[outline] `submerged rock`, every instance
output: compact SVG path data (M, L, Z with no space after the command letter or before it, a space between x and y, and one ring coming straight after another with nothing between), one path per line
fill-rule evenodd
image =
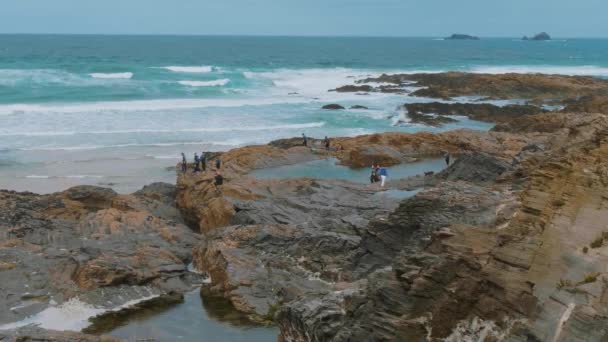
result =
M338 104L328 104L323 106L322 109L329 110L342 110L346 108Z

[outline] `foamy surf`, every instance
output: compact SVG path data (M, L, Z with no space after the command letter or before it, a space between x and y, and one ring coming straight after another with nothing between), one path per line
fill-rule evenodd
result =
M299 98L278 97L258 98L220 99L169 99L147 100L117 101L82 103L50 104L16 104L0 105L0 115L11 115L27 113L95 113L107 111L119 111L123 112L136 111L157 111L187 109L215 107L231 107L254 106L281 104L290 104L308 102L307 100Z
M160 68L163 69L174 72L187 73L208 73L213 71L215 67L209 66L165 66Z
M83 131L79 132L75 131L63 132L30 132L2 133L0 136L43 136L47 135L52 136L59 136L63 135L68 136L83 134L91 135L120 134L149 133L163 133L202 132L221 132L244 131L258 131L284 129L298 129L323 127L326 124L323 120L318 122L314 122L294 124L261 125L255 126L225 127L227 126L219 127L182 128L168 129L138 129L116 130L92 131ZM136 144L126 144L124 145L113 145L116 146L141 146Z
M134 76L132 72L124 72L122 73L93 73L89 74L92 78L101 79L130 79Z
M219 80L205 81L189 81L185 80L183 81L179 81L178 83L185 86L196 87L206 87L223 86L229 83L231 81L228 79L217 79Z

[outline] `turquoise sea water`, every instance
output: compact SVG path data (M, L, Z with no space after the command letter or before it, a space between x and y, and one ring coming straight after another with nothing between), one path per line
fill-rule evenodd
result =
M387 131L439 130L419 125L393 125L404 116L396 107L406 102L431 101L400 95L376 94L366 95L333 93L330 89L385 72L407 72L461 70L476 72L535 72L608 76L608 40L557 40L546 42L526 42L515 39L486 39L479 41L446 41L430 38L187 37L171 36L114 36L0 35L0 188L48 192L83 183L109 185L125 193L151 181L174 179L174 174L163 169L176 163L182 150L191 158L194 152L205 150L223 150L246 144L264 143L274 139L295 136L305 132L310 136L346 136ZM319 107L329 103L368 105L369 110L324 111ZM441 129L467 128L488 129L492 125L464 120Z

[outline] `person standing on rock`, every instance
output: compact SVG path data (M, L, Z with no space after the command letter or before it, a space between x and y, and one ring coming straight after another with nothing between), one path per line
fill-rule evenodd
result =
M214 184L217 192L220 192L220 186L223 185L224 179L219 170L217 170L215 171Z
M381 167L379 172L380 176L381 183L381 187L384 187L386 180L386 179L388 175L387 169L383 167Z
M181 153L182 157L182 163L181 165L182 169L182 173L186 173L187 171L187 162L185 154L183 152Z
M446 152L445 155L445 161L447 166L451 165L450 164L450 156L449 152Z
M216 168L218 171L221 167L221 165L222 163L220 158L217 158L216 161Z
M324 144L325 148L328 153L330 150L330 141L328 137L326 136L325 135Z
M199 167L199 161L200 161L197 153L195 153L194 156L194 162L195 166L194 169L194 173L196 173L200 170Z
M201 152L200 160L202 171L205 172L206 170L206 154L203 150L203 152Z
M304 134L306 133L302 133L303 142L303 146L308 146L308 140L306 135Z

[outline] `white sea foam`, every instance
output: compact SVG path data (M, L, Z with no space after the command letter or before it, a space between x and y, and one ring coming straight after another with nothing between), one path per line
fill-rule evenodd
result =
M206 87L219 86L223 86L229 83L231 81L228 79L217 79L219 80L205 81L189 81L185 80L183 81L179 81L178 83L185 86L198 87Z
M130 79L133 77L133 73L129 72L123 72L121 73L93 73L89 74L92 78L103 79Z
M208 73L213 71L215 67L209 66L166 66L160 68L165 69L173 72L190 73Z
M608 76L608 67L595 66L591 65L579 66L567 66L545 65L531 66L533 65L507 65L503 66L480 66L471 68L469 71L477 73L502 74L509 73L531 73L552 74L556 74L576 76Z
M75 179L96 178L104 178L104 176L100 175L71 175L59 176L39 175L28 175L24 177L26 178L33 179L56 179L60 178Z
M64 331L66 330L75 331L80 331L90 325L89 319L107 312L116 312L130 307L139 303L147 301L158 297L158 295L151 295L144 297L129 301L119 306L109 309L100 308L81 301L77 298L73 298L66 302L58 306L52 306L36 314L17 322L0 325L0 330L5 330L14 329L29 325L35 325L41 328Z
M56 104L14 104L0 105L0 115L11 115L27 113L97 113L107 111L119 111L123 112L138 111L158 111L188 109L215 107L231 107L254 106L309 102L301 98L274 97L259 98L221 99L169 99L147 100L117 101L82 103Z
M42 84L57 83L73 85L80 85L86 83L87 80L77 75L62 70L52 69L0 69L0 85L11 86L15 86L21 82L27 82L37 84Z
M74 298L56 307L50 307L34 315L17 322L0 325L0 330L4 330L13 329L33 324L45 329L64 330L80 331L89 325L88 319L103 313L104 309L97 308L89 304L83 302L76 298Z
M47 135L52 136L68 136L80 134L96 134L100 135L107 134L122 134L145 133L165 133L188 132L222 132L245 131L262 131L267 130L290 129L316 128L325 126L325 122L314 122L295 124L262 125L256 126L242 126L220 127L183 128L167 129L138 129L116 130L88 131L76 132L77 131L57 132L22 132L0 133L0 136L43 136ZM130 144L124 145L113 145L116 146L133 146Z

